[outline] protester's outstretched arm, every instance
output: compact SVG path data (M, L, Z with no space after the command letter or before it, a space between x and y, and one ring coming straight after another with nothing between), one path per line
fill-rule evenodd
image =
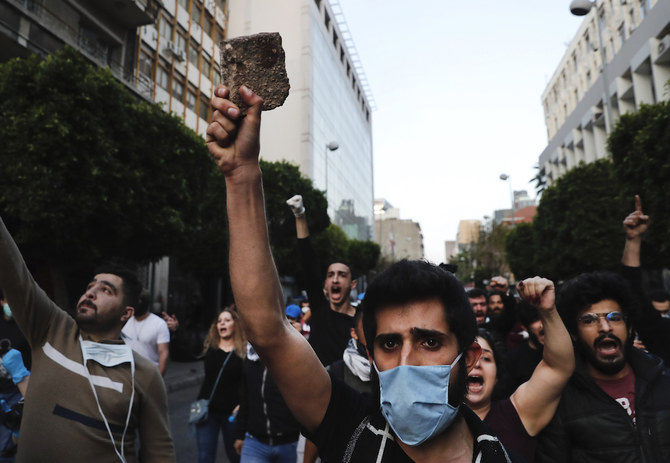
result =
M636 299L637 303L629 307L629 316L638 336L635 341L635 347L642 348L662 358L666 363L670 361L670 339L668 335L670 331L670 321L662 318L659 312L655 310L643 286L641 266L641 246L643 236L649 228L650 216L643 214L641 198L636 194L635 199L635 210L624 219L623 223L626 236L622 259L622 267L621 274L628 282Z
M301 195L296 195L286 201L287 205L291 208L296 220L296 231L298 239L303 239L309 237L309 231L306 218L305 209Z
M622 265L629 267L640 267L641 263L640 254L642 238L644 234L647 230L649 225L649 216L645 215L642 210L641 200L638 194L635 199L636 210L628 215L624 220L623 224L626 233L626 237L622 259Z
M229 91L223 86L218 86L212 99L214 112L207 130L207 147L226 180L230 247L229 258L231 284L236 303L248 338L268 368L293 414L309 432L319 425L325 414L330 397L330 378L303 336L290 325L284 314L282 289L271 253L266 221L260 168L258 158L260 149L259 136L262 99L245 87L240 88L240 95L250 107L245 117L241 116L238 108L228 99Z
M531 436L535 436L549 423L557 408L562 391L574 371L575 361L571 338L558 313L555 304L555 290L553 282L543 278L536 277L520 282L518 286L519 293L524 300L537 308L540 319L543 324L545 335L545 342L543 352L543 358L534 371L530 379L518 387L510 398L526 430Z

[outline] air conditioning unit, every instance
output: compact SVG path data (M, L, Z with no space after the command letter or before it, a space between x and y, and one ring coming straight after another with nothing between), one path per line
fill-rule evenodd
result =
M184 50L179 48L180 49L176 49L173 53L174 56L177 61L182 62L186 60L186 54Z
M171 54L173 55L176 60L181 62L185 60L186 58L186 54L184 50L178 47L175 43L170 41L169 43L168 41L165 50Z
M654 62L657 64L667 63L670 62L670 35L666 35L665 37L658 42L657 49L658 55Z

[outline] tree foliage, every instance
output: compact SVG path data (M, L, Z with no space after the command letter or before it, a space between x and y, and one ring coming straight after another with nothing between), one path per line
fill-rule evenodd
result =
M670 261L670 189L666 186L670 175L670 102L663 102L652 105L642 105L638 111L623 115L608 139L608 147L612 155L615 172L621 186L621 192L628 201L629 210L633 210L632 199L636 193L642 197L643 210L651 217L650 226L644 240L651 245L655 251L645 258L645 263L659 265Z
M532 228L532 238L528 230L522 230L511 237L508 249L509 253L522 252L518 246L531 245L534 256L531 261L534 271L528 266L515 267L514 271L523 275L538 274L557 281L568 278L583 272L597 270L615 270L621 257L622 242L621 222L628 211L620 198L620 184L616 181L612 161L604 159L574 168L561 177L557 182L544 191ZM517 265L517 260L528 259L528 249L509 259Z
M513 273L517 281L534 276L538 274L536 260L536 255L533 224L529 223L521 223L514 227L509 233L506 238L505 245L506 254L511 272Z
M194 221L204 192L201 180L211 168L203 140L185 126L180 119L163 111L158 105L145 103L134 97L105 69L90 65L77 51L67 47L41 62L35 57L16 59L0 65L0 112L3 123L0 129L0 171L3 181L0 197L0 212L26 254L65 263L75 258L79 263L92 264L111 257L122 257L134 262L146 262L170 253L188 238L190 223Z
M476 286L484 286L484 281L498 275L508 276L509 268L505 251L505 241L510 229L507 225L492 223L488 226L480 228L478 241L461 250L458 255L450 259L450 263L458 265L457 276L464 282L474 282Z

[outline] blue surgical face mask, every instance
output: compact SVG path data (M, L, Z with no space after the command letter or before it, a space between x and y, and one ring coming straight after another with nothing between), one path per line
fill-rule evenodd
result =
M10 319L13 317L11 310L8 304L6 302L3 306L3 310L5 315Z
M423 366L403 365L381 372L375 367L379 377L381 410L388 423L401 441L408 445L416 446L439 434L452 424L458 412L459 406L454 407L448 403L448 394L450 374L453 367L463 355L459 354L451 365L439 365Z

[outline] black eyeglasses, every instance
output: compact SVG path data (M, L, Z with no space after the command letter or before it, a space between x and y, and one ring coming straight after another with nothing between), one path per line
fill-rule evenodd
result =
M597 326L600 322L601 317L606 320L611 324L616 325L627 322L627 317L623 313L619 312L611 312L609 313L587 313L579 317L578 320L582 325L587 326Z

